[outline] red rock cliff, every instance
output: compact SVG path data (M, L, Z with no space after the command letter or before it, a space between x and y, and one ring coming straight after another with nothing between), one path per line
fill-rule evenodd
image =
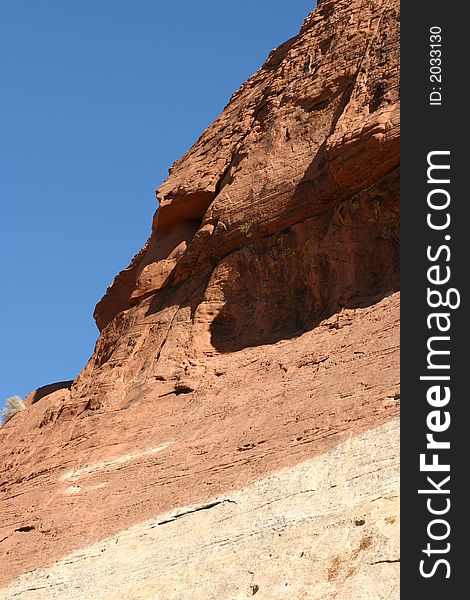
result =
M100 334L93 356L72 386L43 395L1 429L1 489L4 521L0 530L4 583L52 563L73 551L99 541L164 512L238 490L283 467L290 468L328 452L350 438L378 428L398 415L398 242L399 207L399 41L397 0L322 0L305 21L298 35L271 52L263 66L233 95L225 109L184 156L171 167L169 177L156 192L159 203L148 242L127 268L118 275L94 311ZM338 561L343 547L323 566L326 594L352 584ZM362 552L379 552L378 538L371 529L345 559L353 564ZM182 596L122 595L127 598L188 597ZM282 598L272 589L264 598Z

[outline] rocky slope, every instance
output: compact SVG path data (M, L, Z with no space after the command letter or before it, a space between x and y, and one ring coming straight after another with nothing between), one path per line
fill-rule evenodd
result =
M2 506L0 537L2 598L246 598L392 598L397 597L397 448L398 382L399 60L397 0L323 0L305 21L299 34L272 52L260 70L235 93L222 114L170 170L169 178L156 192L160 204L146 246L116 278L94 312L100 335L93 356L76 380L34 392L27 398L28 408L1 428L0 490Z

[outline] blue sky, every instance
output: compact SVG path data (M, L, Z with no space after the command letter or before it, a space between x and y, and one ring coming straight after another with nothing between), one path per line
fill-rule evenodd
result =
M126 265L147 239L156 205L154 189L166 178L170 165L186 151L223 108L231 95L262 63L271 49L296 34L315 3L302 0L242 0L225 3L214 0L162 2L153 0L0 0L0 107L1 289L0 402L14 394L23 396L38 386L75 377L91 355L98 333L91 313L113 278Z

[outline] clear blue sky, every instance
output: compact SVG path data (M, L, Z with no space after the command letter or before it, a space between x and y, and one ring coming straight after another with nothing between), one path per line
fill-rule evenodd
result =
M233 91L262 64L270 50L294 35L315 3L304 0L241 0L228 3L212 0L162 2L157 0L0 0L0 109L1 287L0 404L14 393L23 396L36 387L56 381L75 378L92 353L98 333L91 313L113 278L142 246L148 235L156 205L154 190L166 177L169 166L184 153L224 107Z

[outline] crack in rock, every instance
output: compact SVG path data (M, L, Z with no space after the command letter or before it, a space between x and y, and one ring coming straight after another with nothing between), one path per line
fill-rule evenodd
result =
M184 516L204 510L208 510L217 506L229 503L236 504L234 500L229 499L225 499L220 501L216 501L206 504L197 507L177 514L172 517L159 522L156 524L161 525L166 524L174 521Z

